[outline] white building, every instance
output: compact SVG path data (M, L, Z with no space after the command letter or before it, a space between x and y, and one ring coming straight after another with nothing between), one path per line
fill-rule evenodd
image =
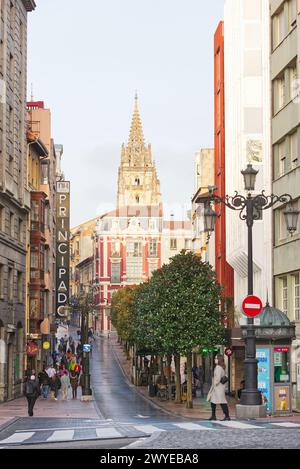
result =
M256 189L257 193L264 189L268 195L272 193L271 176L271 148L270 125L271 115L270 92L270 29L269 0L225 0L225 109L226 155L226 193L233 196L236 191L245 195L243 180L241 172L250 162L259 172L256 182ZM262 216L262 220L255 222L253 229L254 283L254 293L265 302L267 294L272 298L272 210L266 210ZM227 260L234 269L235 273L234 286L236 311L240 314L242 301L247 294L247 229L246 222L240 220L238 212L227 209Z

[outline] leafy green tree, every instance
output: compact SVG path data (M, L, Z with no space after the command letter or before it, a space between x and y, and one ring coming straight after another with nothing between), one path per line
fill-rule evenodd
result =
M133 334L131 316L131 312L133 304L134 298L134 287L126 287L120 289L113 295L111 305L111 319L112 323L117 330L118 336L121 340L129 344L132 344L132 338Z
M193 350L224 344L224 329L221 323L221 317L219 309L220 297L220 287L216 280L215 273L210 265L191 253L183 252L171 259L171 263L154 272L152 277L141 289L136 291L133 309L134 314L133 335L137 344L157 351L161 354L174 355L177 363L177 401L180 384L178 387L179 363L178 356L187 356L188 385L187 394L187 406L192 408L192 354Z

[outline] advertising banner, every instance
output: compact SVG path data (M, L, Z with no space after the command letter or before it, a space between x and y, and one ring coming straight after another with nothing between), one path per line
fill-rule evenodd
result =
M262 392L263 402L267 404L268 413L271 409L271 400L270 377L270 349L257 348L256 355L258 362L258 389Z
M276 386L274 392L275 390L275 411L276 413L285 412L289 412L290 408L290 405L289 386Z
M70 182L66 181L57 182L57 214L56 245L57 243L56 252L56 319L64 319L66 315L65 307L69 305L69 273L70 253L69 254L70 247Z

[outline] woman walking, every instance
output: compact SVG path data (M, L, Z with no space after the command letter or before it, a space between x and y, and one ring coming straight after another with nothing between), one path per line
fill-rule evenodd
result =
M70 379L67 371L64 371L64 373L62 377L61 378L62 397L63 400L67 400L68 398L68 389L69 389L71 385L70 383Z
M225 381L226 377L224 380L225 374L225 367L224 358L222 355L218 354L215 359L215 364L214 375L212 385L208 394L207 401L211 402L212 415L209 420L216 420L216 408L219 403L222 408L223 412L225 416L221 421L228 421L232 419L230 419L228 406L225 394Z
M70 381L72 389L72 395L73 399L77 399L77 391L79 382L79 378L77 373L74 371L72 371L70 375Z

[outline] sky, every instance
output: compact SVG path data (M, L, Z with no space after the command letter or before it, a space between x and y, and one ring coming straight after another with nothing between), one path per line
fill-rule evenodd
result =
M118 167L120 163L122 143L128 140L136 90L139 97L139 107L146 142L151 143L160 181L166 219L172 211L178 219L189 209L194 189L194 170L195 152L202 148L213 147L213 47L214 33L219 22L223 17L223 0L204 2L200 0L68 0L36 0L37 6L35 11L29 14L28 33L28 99L33 89L34 100L44 100L46 107L51 109L52 121L52 133L55 143L64 145L63 168L66 179L71 181L71 225L75 226L104 213L115 206L116 200Z

